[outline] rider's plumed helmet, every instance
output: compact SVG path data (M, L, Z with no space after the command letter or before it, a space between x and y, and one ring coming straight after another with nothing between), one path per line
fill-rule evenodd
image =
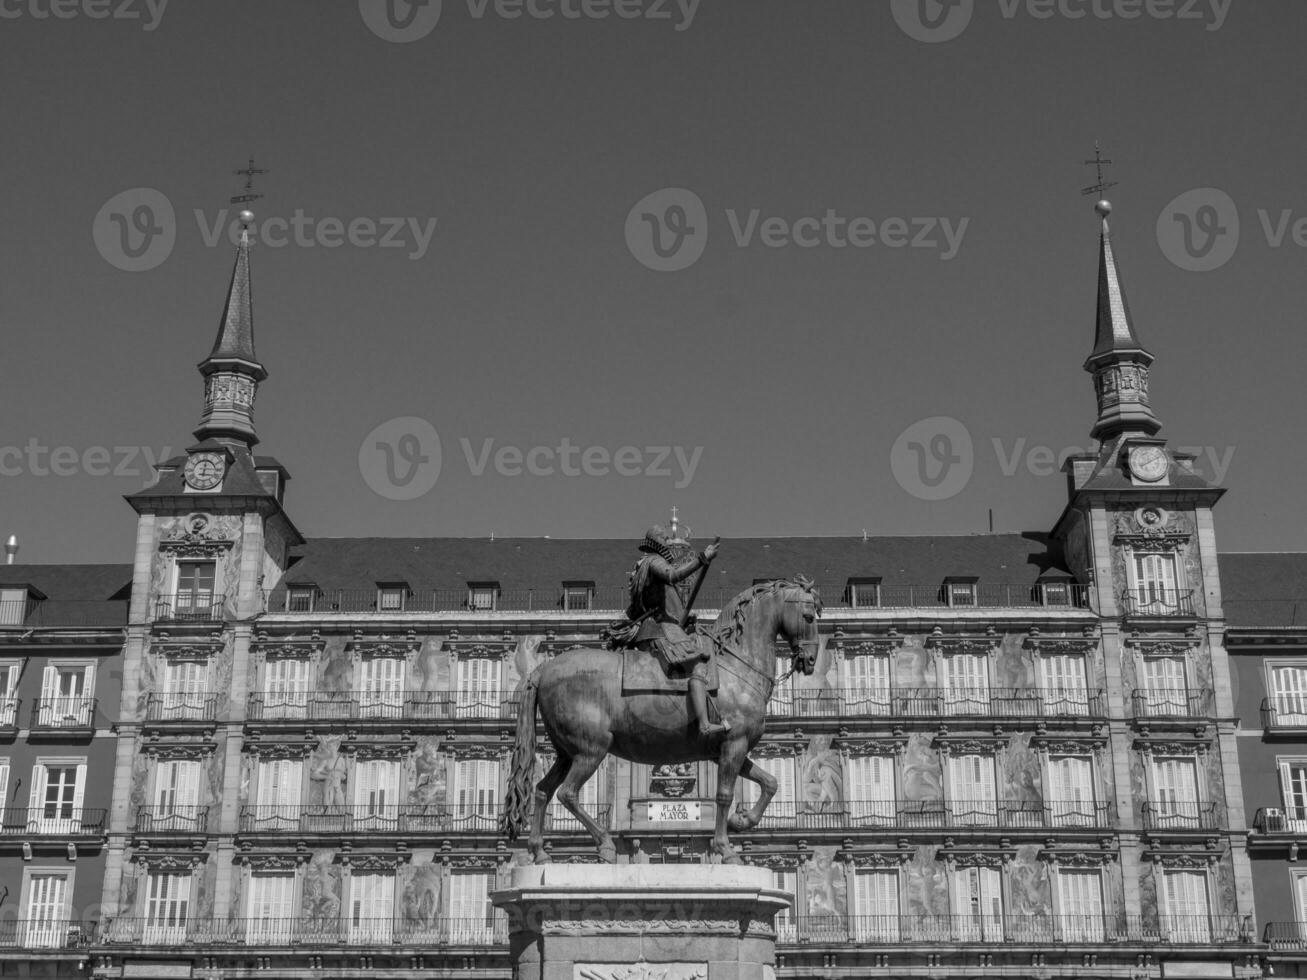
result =
M661 525L654 525L646 531L643 541L639 545L639 551L664 555L671 541L671 534L667 528Z

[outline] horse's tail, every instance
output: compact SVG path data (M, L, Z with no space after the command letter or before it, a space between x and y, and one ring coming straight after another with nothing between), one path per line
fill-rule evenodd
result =
M532 801L532 778L535 768L536 746L535 721L539 680L543 665L530 674L526 682L518 715L515 743L512 756L505 803L500 829L510 842L514 840L526 825L531 813Z

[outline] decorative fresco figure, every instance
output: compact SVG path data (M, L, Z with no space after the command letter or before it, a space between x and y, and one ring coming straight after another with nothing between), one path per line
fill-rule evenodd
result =
M322 738L310 758L310 780L320 785L318 793L324 806L339 806L345 804L345 786L347 771L347 759L338 752L343 736L327 736Z
M831 747L831 738L828 734L813 737L808 752L802 757L802 794L806 812L840 812L843 807L842 763L839 752Z
M446 803L447 782L445 762L439 750L439 741L438 737L424 736L418 739L417 749L414 756L415 780L411 795L413 803L429 806L442 805Z
M339 894L339 881L329 855L321 852L310 862L305 871L303 886L303 907L304 917L320 929L333 930L338 925L341 905Z
M403 917L406 924L425 930L433 930L437 927L441 904L441 867L433 863L410 866L411 873L405 882L402 898Z
M842 867L834 861L835 846L823 846L814 848L813 856L804 867L804 876L808 905L808 914L812 916L844 916L846 907L844 873Z

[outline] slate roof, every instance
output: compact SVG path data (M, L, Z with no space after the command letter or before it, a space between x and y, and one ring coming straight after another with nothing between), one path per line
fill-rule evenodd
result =
M1223 603L1229 626L1233 629L1307 627L1307 553L1228 553L1219 558Z
M133 568L128 564L0 564L0 586L11 587L26 586L35 590L40 601L33 604L21 627L30 628L116 627L126 623Z

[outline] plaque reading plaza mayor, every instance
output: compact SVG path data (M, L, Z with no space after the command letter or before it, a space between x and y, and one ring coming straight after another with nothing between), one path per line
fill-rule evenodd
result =
M701 805L697 802L676 801L672 802L654 801L649 803L649 820L653 822L698 822L701 815Z

